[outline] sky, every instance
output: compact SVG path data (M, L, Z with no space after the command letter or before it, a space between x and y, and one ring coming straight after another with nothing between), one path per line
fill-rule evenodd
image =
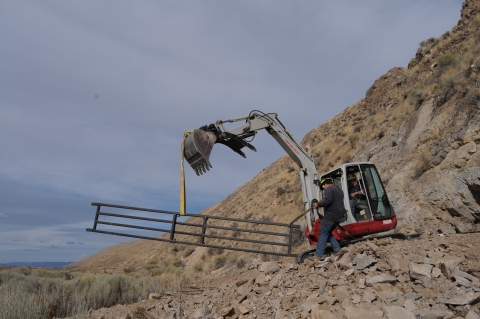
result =
M207 1L96 0L72 1L0 0L0 196L0 263L16 262L75 261L128 238L86 232L93 224L95 209L90 202L108 203L175 211L179 210L180 147L184 131L222 120L246 115L252 110L278 113L279 118L298 140L315 127L330 119L364 97L366 91L376 79L393 67L407 67L422 40L442 35L458 23L462 0L443 0L287 1L283 0ZM186 163L187 213L195 213L220 201L283 155L285 151L263 130L252 143L258 149L257 154L246 149L246 160L220 144L214 148L210 160L214 169L198 178Z

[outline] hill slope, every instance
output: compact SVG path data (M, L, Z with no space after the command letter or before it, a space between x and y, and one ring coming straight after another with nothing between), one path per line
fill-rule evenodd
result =
M477 1L467 0L462 7L462 18L454 28L441 36L424 41L406 68L395 67L379 78L366 93L365 98L351 106L329 121L315 128L304 137L302 144L316 159L318 172L324 172L344 162L369 161L376 165L386 185L387 191L399 219L398 230L404 232L432 231L446 234L477 231L479 227L480 212L480 6ZM241 218L264 219L281 222L288 222L300 213L302 208L299 199L300 188L294 163L285 155L222 201L200 213ZM186 253L184 247L168 244L139 240L110 247L71 265L74 267L99 271L121 271L127 267L142 267L155 258L180 258L185 263L193 265L201 253ZM236 259L240 255L236 254L231 259Z

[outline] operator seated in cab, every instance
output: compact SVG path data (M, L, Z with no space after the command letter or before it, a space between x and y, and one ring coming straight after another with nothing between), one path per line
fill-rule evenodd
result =
M356 214L355 196L360 194L364 194L364 193L359 183L355 174L351 174L348 176L349 192L351 213L355 216Z

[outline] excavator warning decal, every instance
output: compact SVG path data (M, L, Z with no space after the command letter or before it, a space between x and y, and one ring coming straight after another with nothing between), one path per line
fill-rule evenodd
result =
M297 155L300 155L299 151L286 139L285 140L285 141L290 147Z

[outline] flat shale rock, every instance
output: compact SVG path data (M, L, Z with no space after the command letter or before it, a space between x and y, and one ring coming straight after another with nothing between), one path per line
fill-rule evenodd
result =
M421 319L442 319L446 318L451 319L455 318L453 313L449 311L421 310L416 310L415 313L415 317Z
M466 319L480 319L480 316L476 314L473 310L470 310L465 318Z
M348 319L367 319L365 318L372 319L382 319L383 317L383 313L380 309L380 311L376 311L366 310L360 308L354 307L347 307L345 310L345 317Z
M373 290L370 288L371 289L366 289L363 295L362 301L363 300L365 302L370 303L374 301L377 297Z
M318 293L314 293L307 297L307 299L299 306L298 310L299 312L306 311L311 311L313 308L318 307L319 304L322 300L323 299L319 298Z
M386 318L391 319L415 319L415 315L410 311L402 307L396 306L384 306L383 309L385 313Z
M377 262L377 260L376 259L365 254L358 254L356 258L356 265L358 270L362 270Z
M395 284L396 282L396 277L390 275L384 274L374 276L366 278L366 282L365 282L367 286L373 286L374 284L381 283L388 283Z
M429 264L424 264L410 263L409 266L410 273L410 277L414 279L423 280L426 278L431 278L431 273L433 266Z
M336 319L337 317L330 312L330 311L318 309L319 308L314 308L313 310L312 308L310 319Z
M456 306L463 306L469 304L475 303L479 301L480 301L480 293L474 293L470 292L463 295L459 295L449 299L444 303Z
M381 291L376 294L380 297L381 301L382 299L385 303L389 304L398 300L399 296L399 295L398 291Z
M265 274L269 274L278 272L280 269L279 263L275 262L264 262L259 265L258 270L260 272L264 272Z

